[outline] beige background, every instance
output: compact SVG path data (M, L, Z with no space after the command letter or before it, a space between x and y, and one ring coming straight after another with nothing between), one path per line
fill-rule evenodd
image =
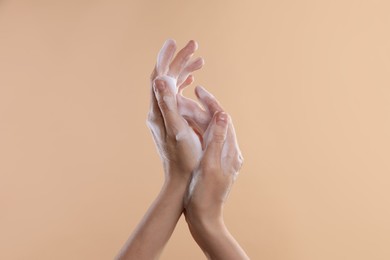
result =
M0 6L0 259L112 259L158 192L163 180L161 165L145 121L149 102L148 78L160 47L166 38L173 37L181 47L190 39L198 40L200 47L198 53L207 60L204 69L195 75L197 84L202 84L217 96L234 119L245 159L245 165L226 206L226 221L231 231L253 259L281 260L364 259L390 259L390 24L390 5L388 0L352 1L270 1L108 1L42 1L1 0ZM182 218L161 259L204 259L203 255L190 236L185 222Z

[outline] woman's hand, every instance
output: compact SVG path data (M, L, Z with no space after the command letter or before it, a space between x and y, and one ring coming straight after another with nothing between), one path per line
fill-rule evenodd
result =
M198 99L205 106L205 111L198 106L192 109L195 113L202 116L202 120L209 121L206 129L198 118L191 117L201 127L203 154L198 166L194 171L186 197L186 216L190 217L190 222L192 216L201 217L212 215L217 218L222 212L222 206L226 199L230 189L243 163L243 159L242 154L239 148L234 128L231 117L227 114L214 96L202 87L197 87L196 92Z
M200 140L197 133L193 130L199 128L194 125L192 121L187 122L181 115L180 110L177 104L177 92L192 83L193 79L192 73L202 67L204 63L203 58L190 59L197 48L197 43L194 41L189 41L185 47L173 58L177 46L173 40L167 40L158 54L157 63L152 73L151 78L152 89L151 94L151 104L147 122L148 126L151 131L159 153L163 163L166 176L166 179L176 178L188 180L191 173L199 162L202 150Z
M194 107L192 111L202 116L196 118L192 115L192 120L197 121L199 125L202 125L199 119L206 120L213 115L206 129L200 131L203 131L202 140L203 152L199 165L194 171L185 198L185 216L191 233L195 240L209 259L249 259L245 252L229 232L224 223L223 218L223 206L227 198L233 184L243 163L243 159L238 144L231 118L223 109L213 95L199 87L195 90L200 101L204 105L205 110Z
M216 220L222 218L222 212L223 206L227 198L232 185L242 165L242 158L238 149L235 145L235 136L227 134L229 127L233 127L230 116L224 111L215 113L209 126L204 135L204 150L203 155L198 166L194 171L192 177L186 196L185 204L186 216L188 221L202 221L206 219L211 219Z
M191 73L202 67L204 62L201 58L190 60L197 47L195 42L191 41L173 58L177 46L173 40L167 40L159 53L156 65L151 76L151 103L147 123L152 133L154 140L163 163L166 177L165 182L159 194L118 255L116 259L155 259L161 254L162 250L172 233L183 210L183 199L186 198L186 218L195 239L208 256L217 259L245 259L245 254L223 224L222 213L222 206L225 200L236 175L242 163L242 159L231 120L213 96L201 87L196 87L196 94L204 109L199 106L196 102L183 96L181 91L193 81ZM188 186L191 176L194 178Z
M142 220L137 226L119 253L116 259L120 260L131 259L157 259L171 235L183 211L183 200L192 171L198 165L202 150L199 138L184 118L180 115L176 97L177 85L182 88L189 85L194 78L190 75L193 71L201 68L203 64L203 59L189 60L197 47L196 42L190 41L172 60L176 47L175 41L167 40L159 53L157 63L151 77L151 103L147 123L151 131L163 163L166 177L164 184L159 194L146 213Z
M228 196L229 192L242 164L242 158L236 144L235 135L228 135L228 129L233 128L230 117L225 112L216 112L204 136L204 152L199 165L194 172L187 192L185 206L185 216L191 233L193 237L209 259L249 259L245 252L229 232L224 223L223 216L223 206Z

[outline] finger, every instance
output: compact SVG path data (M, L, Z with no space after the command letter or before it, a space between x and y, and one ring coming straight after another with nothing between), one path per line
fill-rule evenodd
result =
M158 76L163 75L167 73L169 68L169 65L176 50L176 44L174 40L172 39L167 39L158 54L157 61L156 69Z
M185 120L190 119L196 123L200 128L202 133L206 130L210 122L211 118L211 117L208 112L201 108L199 104L193 100L185 97L181 95L177 95L177 102L179 110L180 115L187 119Z
M173 76L171 77L177 78L182 70L183 70L185 66L193 54L197 49L198 48L198 44L193 40L192 40L187 43L185 47L178 52L176 56L171 63L169 67L168 75Z
M178 77L177 83L178 81L178 86L180 86L188 76L190 74L197 70L198 70L203 67L204 63L204 59L200 57L188 62Z
M190 74L185 80L178 88L178 93L181 94L182 94L182 93L184 89L185 88L193 83L194 79L194 76Z
M227 132L229 120L229 116L224 112L217 112L213 117L209 127L207 130L207 134L204 139L206 148L205 147L204 160L207 165L214 164L214 166L221 167L221 156L227 135Z
M152 88L150 95L151 96L150 99L151 99L150 104L151 102L150 108L148 114L147 123L148 121L148 126L152 126L160 128L160 132L163 133L165 133L164 126L164 122L162 114L158 106L158 103L154 92Z
M205 108L205 109L209 111L210 115L212 115L216 113L218 111L222 111L224 110L216 98L204 88L200 86L197 86L195 89L195 93L199 100Z
M186 120L188 124L193 130L198 137L200 141L200 144L204 143L203 142L203 136L204 132L202 128L192 119L190 118L184 117L185 121Z
M151 81L150 88L150 111L151 113L156 115L160 114L161 117L161 113L159 109L155 95L153 88L154 80L157 76L157 74L156 65L150 77Z
M241 149L240 149L236 133L235 128L231 120L231 135L233 140L234 138L234 143L235 149L237 152L237 159L239 164L238 171L242 166L244 161L244 157L243 157Z
M157 102L153 88L153 82L156 76L157 76L156 67L155 67L151 75L150 92L150 106L147 119L147 124L154 134L161 137L161 136L165 136L165 130L163 118Z
M229 126L227 132L227 139L230 141L226 143L222 156L228 158L226 159L230 162L226 165L233 165L234 172L236 172L241 168L243 161L243 157L239 147L234 127L230 117ZM195 90L197 96L205 108L209 111L209 115L215 114L216 112L224 110L216 98L210 93L205 89L203 87L197 86Z
M180 115L178 111L176 97L171 88L167 85L170 83L166 81L164 77L157 77L154 83L154 89L158 105L162 115L164 121L165 127L166 132L168 136L175 137L181 133L185 131L187 123L185 121Z
M231 119L230 120L228 127L226 142L221 155L224 161L226 161L225 168L225 172L230 172L235 178L241 168L243 163L243 159L242 154L237 141L237 137L235 131L234 126Z

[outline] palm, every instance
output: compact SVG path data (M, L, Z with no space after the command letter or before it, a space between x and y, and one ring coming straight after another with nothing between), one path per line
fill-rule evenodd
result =
M196 87L195 92L204 109L195 101L183 96L183 90L192 83L194 79L192 73L202 67L204 63L202 58L190 59L197 48L197 42L191 41L174 56L176 49L176 43L172 40L167 40L158 55L156 67L152 75L152 79L158 76L165 78L173 92L176 93L176 99L179 112L188 124L188 130L177 138L182 138L185 136L189 136L185 142L187 148L193 152L192 157L198 159L201 155L201 149L205 133L215 112L223 110L214 96L201 87ZM235 136L234 129L229 126L228 131L228 136ZM233 145L239 150L236 140Z

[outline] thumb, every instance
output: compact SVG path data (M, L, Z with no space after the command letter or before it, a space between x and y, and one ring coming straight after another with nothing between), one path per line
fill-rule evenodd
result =
M204 159L210 163L214 164L221 161L221 156L222 152L225 142L227 134L228 125L230 118L228 114L224 112L216 112L213 117L209 126L206 132L205 145L206 146L204 155Z
M178 111L177 105L176 94L171 85L173 84L167 78L163 76L158 76L154 81L154 88L155 94L159 108L163 117L166 130L167 134L175 136L180 132L185 130L185 122L180 115Z

